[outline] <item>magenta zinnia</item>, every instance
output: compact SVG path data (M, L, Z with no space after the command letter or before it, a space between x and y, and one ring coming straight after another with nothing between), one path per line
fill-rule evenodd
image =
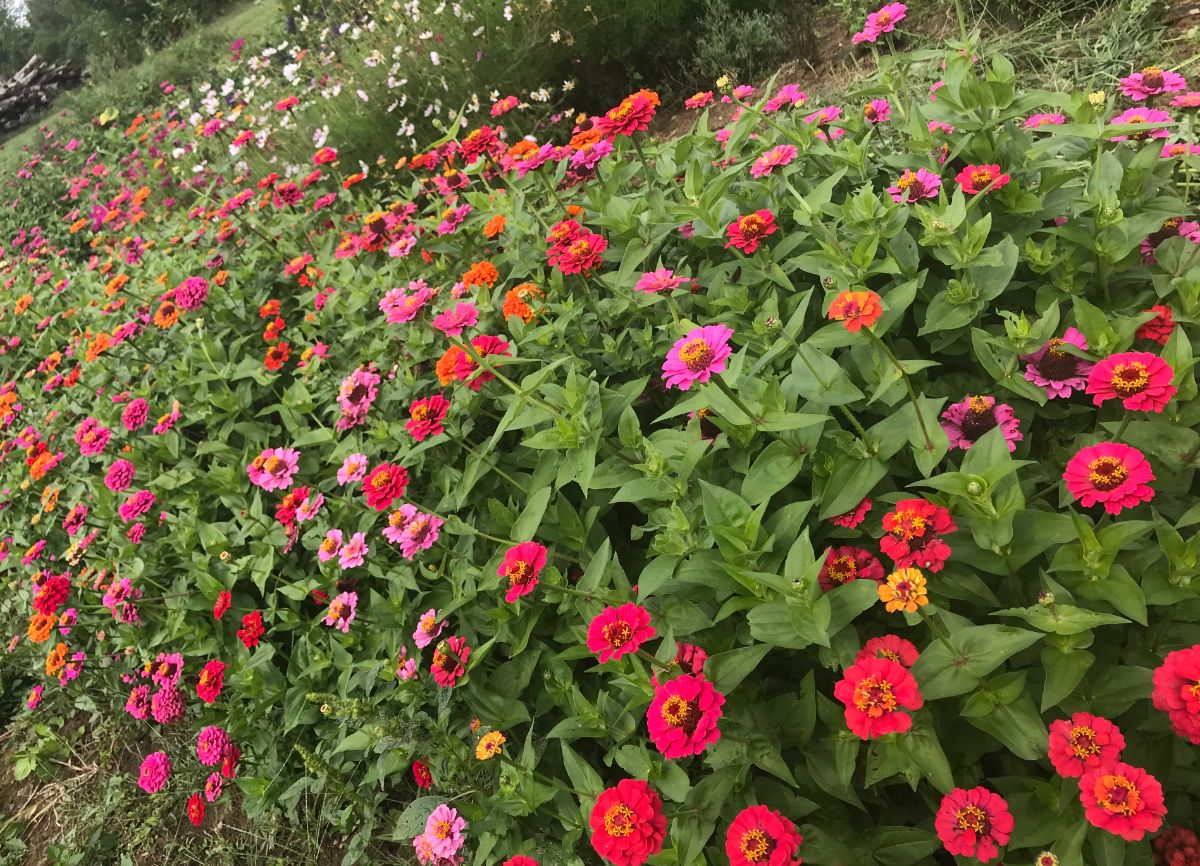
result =
M1067 466L1063 477L1071 494L1085 507L1101 503L1109 514L1118 514L1123 510L1151 500L1155 493L1149 482L1156 480L1151 467L1141 451L1122 443L1110 442L1084 448L1073 456Z
M663 377L668 388L675 387L687 391L694 382L707 382L712 374L722 372L725 368L725 362L732 353L728 342L734 331L723 325L709 325L692 330L671 348L663 365Z
M656 747L667 759L699 754L721 737L717 722L722 714L721 708L725 699L707 679L686 674L659 686L647 712L647 720L650 736Z

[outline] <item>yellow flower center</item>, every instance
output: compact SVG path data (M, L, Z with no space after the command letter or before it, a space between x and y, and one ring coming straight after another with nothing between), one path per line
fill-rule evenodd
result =
M1071 735L1071 747L1076 757L1083 759L1099 754L1101 748L1095 741L1095 732L1092 728L1085 726L1077 726L1072 728Z
M1121 461L1113 457L1102 457L1089 463L1089 480L1093 486L1102 491L1111 490L1121 485L1128 477L1128 470Z
M707 368L712 361L714 356L713 350L703 338L695 338L686 342L679 350L679 358L691 372L699 372Z
M603 632L605 640L614 648L618 648L622 647L632 639L633 634L631 626L627 622L621 621L617 621L604 627Z
M1148 370L1144 364L1135 361L1127 364L1118 364L1113 368L1112 381L1112 387L1117 394L1124 398L1140 392L1146 387L1149 381Z
M444 820L440 820L434 824L433 831L435 838L442 840L449 839L452 834L452 827L451 822Z
M978 188L985 186L991 183L993 179L993 175L990 169L980 168L970 174L972 185Z
M525 585L532 577L530 565L524 561L519 561L509 566L507 570L507 575L510 586Z
M832 560L828 565L828 576L840 584L854 579L857 575L857 567L853 558L849 556L840 556Z
M755 237L762 232L766 224L764 220L755 214L739 217L738 222L739 229L744 236Z
M1137 812L1140 804L1140 795L1136 786L1126 777L1118 775L1104 775L1096 783L1096 797L1099 804L1108 812L1115 815L1132 816Z
M959 810L956 814L956 822L959 830L982 834L987 824L987 817L983 810L976 806L970 805Z
M757 828L748 831L742 835L739 846L741 852L747 861L754 863L765 862L771 850L771 841L763 831Z
M671 695L663 704L660 711L661 719L673 728L694 729L697 718L697 711L695 706L678 695Z
M858 684L854 692L853 701L855 707L872 718L879 718L888 713L893 712L896 708L896 700L892 690L891 684L884 680L872 676L864 679Z
M629 836L633 833L635 816L632 810L624 804L618 803L609 808L604 817L604 824L605 830L609 836L620 838Z

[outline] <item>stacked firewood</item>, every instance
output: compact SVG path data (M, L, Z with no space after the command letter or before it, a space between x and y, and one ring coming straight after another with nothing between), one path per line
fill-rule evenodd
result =
M0 81L0 131L8 131L18 128L49 105L60 91L78 84L80 76L79 70L65 65L48 64L35 54L24 66L9 79Z

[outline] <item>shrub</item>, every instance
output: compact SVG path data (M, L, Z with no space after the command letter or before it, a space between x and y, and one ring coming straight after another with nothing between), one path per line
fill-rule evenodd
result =
M1151 69L1124 80L1122 96L1020 89L1007 58L976 47L898 56L842 107L811 105L795 85L726 93L744 110L719 132L701 108L693 132L657 144L644 136L659 100L646 90L551 142L523 142L486 124L406 159L382 190L328 140L284 176L270 160L326 86L259 86L248 110L200 98L116 128L88 130L86 146L57 152L64 201L41 216L69 231L66 252L29 227L6 248L3 545L20 613L5 667L33 672L47 687L37 714L86 713L124 732L152 795L203 827L239 799L246 812L300 814L312 794L329 794L354 854L383 834L420 859L496 862L520 853L552 864L600 854L613 862L722 863L772 844L783 860L821 864L1031 860L1047 849L1064 863L1146 863L1163 817L1190 822L1200 641L1194 472L1200 450L1193 338L1200 301L1200 235L1186 199L1194 146L1172 140L1182 77ZM202 807L213 773L224 790Z

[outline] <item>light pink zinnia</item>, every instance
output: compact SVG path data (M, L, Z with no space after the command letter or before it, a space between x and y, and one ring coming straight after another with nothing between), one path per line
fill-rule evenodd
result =
M786 144L777 146L764 153L755 160L750 171L752 177L759 178L770 175L775 168L785 166L796 158L798 151L795 145Z
M365 534L361 532L356 532L351 537L342 547L338 554L339 566L343 569L348 569L361 565L369 552L369 548L366 542Z
M323 563L340 555L344 542L343 534L341 530L336 528L328 530L318 549L318 560Z
M643 273L636 284L635 289L648 293L653 293L672 290L687 282L691 278L675 275L671 269L660 268L653 271Z
M863 113L864 118L868 123L877 124L886 122L890 119L891 113L891 108L889 102L885 99L875 99L866 104Z
M466 825L465 820L453 808L446 804L441 804L430 814L423 834L434 856L443 859L449 859L455 856L464 843L462 832Z
M247 472L252 483L267 491L290 488L294 476L298 470L299 450L284 448L267 448L247 466Z
M352 453L345 458L337 473L337 479L340 486L361 481L365 475L370 461L364 453Z
M807 95L795 84L785 84L774 96L767 100L762 109L764 113L773 113L785 107L797 107L803 105L807 100ZM738 95L738 91L734 90L734 96L740 99L747 98ZM748 96L753 92L751 87L751 92Z
M342 592L331 601L323 622L326 626L335 627L344 633L348 633L351 622L355 619L358 596L357 592Z
M460 336L465 328L475 326L478 322L479 317L477 307L470 301L464 301L455 305L452 309L441 312L431 321L435 328L450 336Z
M419 617L418 625L412 636L417 646L423 649L439 637L448 623L446 620L439 620L437 610L432 608Z
M713 374L724 371L726 361L732 353L729 343L734 331L723 325L710 325L694 329L676 343L668 353L663 365L663 377L667 388L675 387L686 391L696 382L706 383Z
M941 186L941 180L940 176L920 167L915 173L911 170L905 170L893 186L886 189L896 203L903 204L911 204L927 198L934 198L938 196Z

